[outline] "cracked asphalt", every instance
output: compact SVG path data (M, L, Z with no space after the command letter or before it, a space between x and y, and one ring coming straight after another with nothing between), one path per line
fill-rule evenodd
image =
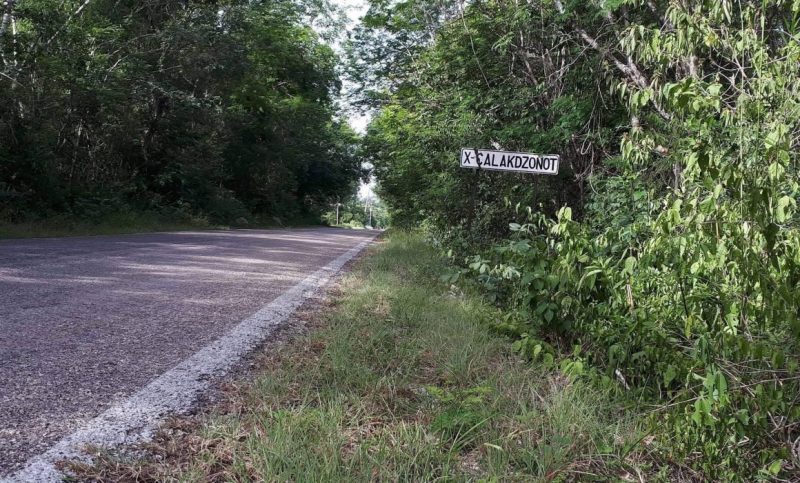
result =
M374 232L313 228L288 230L207 231L45 239L0 240L0 477L20 468L26 460L46 450L59 439L191 355L307 277L363 241L374 236Z

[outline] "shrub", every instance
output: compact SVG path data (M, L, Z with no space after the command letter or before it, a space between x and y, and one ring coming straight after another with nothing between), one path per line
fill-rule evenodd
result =
M758 470L766 477L797 469L800 417L798 375L800 244L796 139L800 128L800 93L795 86L800 70L800 46L795 40L767 38L762 31L776 12L797 19L798 6L790 10L778 1L767 1L762 9L744 4L732 15L721 2L691 9L674 4L666 13L674 28L668 32L635 25L626 36L626 49L653 72L654 81L647 87L620 86L633 116L646 118L645 127L635 126L624 138L618 174L594 180L598 192L581 223L573 220L571 208L563 207L554 221L532 213L529 224L511 224L515 235L486 254L469 260L478 280L514 312L499 328L520 338L519 348L533 355L548 354L539 338L569 349L601 370L605 379L636 390L656 406L652 421L666 429L661 442L673 459L686 461L712 478L733 479ZM674 64L699 57L708 60L676 75ZM718 66L746 65L731 79Z

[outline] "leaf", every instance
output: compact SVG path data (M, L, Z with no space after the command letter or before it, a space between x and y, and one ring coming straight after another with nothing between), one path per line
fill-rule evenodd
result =
M669 385L675 378L677 374L677 372L674 366L673 365L669 365L666 370L663 376L663 380L664 386L669 386Z
M724 397L727 393L728 385L724 376L721 372L717 374L716 388L720 398Z
M700 400L698 400L695 404L695 409L692 414L691 417L692 421L694 421L698 426L702 426L703 422L703 414L701 410Z
M602 272L602 269L594 268L585 273L580 280L578 284L578 288L581 288L585 281L588 287L593 287L594 285L596 275Z
M636 265L637 261L636 257L630 256L625 260L625 271L629 274L633 274L634 269Z
M692 335L692 331L694 324L695 319L693 314L689 314L684 323L684 335L686 339L690 339Z
M783 196L783 197L779 199L776 205L776 221L779 223L784 223L787 219L787 209L795 203L793 199L787 196Z
M781 143L783 138L782 133L785 129L785 126L779 125L776 129L768 133L764 138L764 146L768 152L772 151L775 148Z
M769 165L768 170L768 175L771 181L779 180L778 179L784 175L785 169L782 164L777 162L774 162Z

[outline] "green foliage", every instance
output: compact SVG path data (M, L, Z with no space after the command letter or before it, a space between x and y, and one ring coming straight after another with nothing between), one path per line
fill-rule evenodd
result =
M431 429L435 432L440 434L449 441L454 451L462 451L474 445L482 427L493 418L488 410L486 397L492 394L492 387L482 386L472 387L454 392L435 386L429 386L426 391L437 400L442 407L441 411L434 419L431 424Z
M603 126L619 121L623 109L613 97L597 95L598 90L606 90L605 81L588 62L575 62L586 57L597 58L579 45L565 45L557 26L571 22L554 17L552 8L514 7L514 2L485 2L461 14L458 9L431 16L435 33L414 41L413 55L402 59L410 73L404 76L404 69L394 70L382 95L390 98L369 127L364 144L365 157L374 164L379 183L379 194L392 208L393 223L400 226L416 226L424 220L441 240L464 249L466 244L484 245L507 233L507 221L518 216L506 199L552 213L565 202L581 204L586 194L584 181L603 151L615 149L618 139L616 132ZM534 178L503 173L478 173L458 168L457 157L461 147L489 147L562 153L563 167L559 176ZM419 1L398 3L391 17L394 28L404 20L415 25L421 12L435 11L440 2ZM385 43L412 41L384 25L377 27L367 22L377 36L389 36ZM384 2L374 2L371 12L381 12L387 8ZM426 37L430 45L419 47Z
M310 18L335 17L326 1L306 2L197 2L75 1L29 0L7 3L9 15L0 42L0 217L11 222L65 214L82 217L85 201L103 197L122 207L148 211L174 206L222 223L270 221L276 216L284 220L320 213L330 200L351 194L361 174L354 152L355 136L336 116L335 98L339 89L336 56L309 25Z
M556 366L573 378L587 378L624 393L653 408L650 418L661 463L682 473L685 466L707 479L796 478L800 467L800 425L798 363L800 356L800 258L798 144L800 137L800 5L795 1L623 2L477 2L441 26L416 59L417 73L395 88L367 134L384 196L399 223L426 224L437 242L466 258L463 267L442 277L449 284L478 283L490 301L505 309L505 316L491 327L515 339L514 349L532 359ZM456 155L461 147L491 146L563 153L564 178L520 180L517 175L467 172L458 169ZM556 58L561 68L549 72L547 61L528 71L524 63Z

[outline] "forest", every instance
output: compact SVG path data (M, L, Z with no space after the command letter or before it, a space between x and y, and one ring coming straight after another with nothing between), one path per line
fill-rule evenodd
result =
M800 234L798 160L800 137L800 2L781 0L591 0L481 0L454 2L432 0L374 1L350 42L352 75L360 80L359 101L377 111L361 147L375 167L381 197L389 205L395 226L423 226L431 241L451 257L454 268L441 279L454 288L474 286L504 314L487 323L525 357L610 390L641 411L649 429L644 439L657 467L672 467L696 480L794 480L800 467L800 344ZM562 155L558 177L459 168L459 152L464 147Z
M354 152L355 134L341 117L337 103L340 87L337 56L322 35L337 30L337 17L326 2L256 1L4 0L0 25L0 222L11 223L58 219L100 220L130 213L144 213L170 220L234 225L271 224L318 219L334 200L351 196L363 174Z
M0 23L0 224L57 219L101 219L127 213L146 213L170 219L239 226L313 221L360 228L367 225L419 232L450 262L440 281L453 294L474 290L497 310L482 322L525 359L606 391L643 420L647 431L625 453L640 452L662 481L679 474L698 481L800 480L800 172L800 0L368 0L368 11L335 53L333 36L343 33L342 17L326 0L2 0ZM558 175L542 176L460 168L459 153L464 147L561 155ZM357 135L345 120L342 102L374 114L364 136ZM375 176L380 203L354 200L358 183Z

